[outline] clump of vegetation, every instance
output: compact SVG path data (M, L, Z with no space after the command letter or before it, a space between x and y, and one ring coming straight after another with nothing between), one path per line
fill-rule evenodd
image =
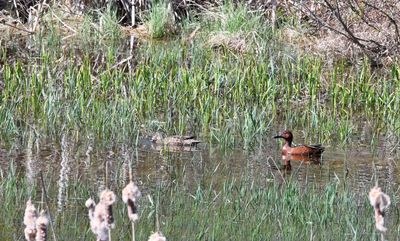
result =
M367 132L374 144L383 133L391 133L389 138L398 138L400 134L400 67L396 61L391 62L388 68L377 72L372 58L366 58L356 66L338 58L326 65L325 57L299 51L300 47L295 44L289 45L289 35L301 43L310 32L304 30L304 12L290 19L280 7L290 9L295 6L274 6L272 21L265 21L264 12L251 6L218 1L206 8L197 6L198 11L186 18L178 18L173 4L158 2L152 5L144 22L151 38L135 38L132 34L139 29L134 26L121 27L118 11L111 7L73 15L60 5L45 5L31 13L32 17L13 25L12 17L7 18L7 34L0 36L0 140L24 139L29 130L42 137L58 137L61 131L71 131L75 137L91 137L97 141L134 142L157 131L172 134L196 133L204 140L222 147L238 146L249 149L262 142L276 125L307 130L306 138L314 136L324 143L349 143L358 129ZM126 206L119 202L113 205L115 222L119 223L113 233L121 239L137 236L138 240L145 240L153 230L159 206L164 233L173 240L270 240L274 239L291 240L297 239L342 240L352 237L362 240L377 237L367 200L335 181L326 186L304 186L293 181L278 179L273 183L258 179L236 181L228 178L221 183L205 181L195 185L174 180L157 188L144 189L148 198L143 200L141 219L137 220L132 206L131 220L126 218ZM22 201L41 193L34 181L19 177L13 169L8 174L0 173L1 228L0 239L9 240L22 230L8 224L23 217ZM77 180L65 189L68 204L55 217L55 235L76 240L89 233L90 225L88 219L78 218L85 211L81 202L100 189ZM393 220L385 220L388 238L399 236ZM175 38L165 38L176 32L177 25L182 26L182 35ZM109 188L120 192L122 187L114 182ZM374 42L367 41L366 49L371 53ZM328 11L338 13L342 6L336 6ZM130 234L134 218L138 228ZM49 195L55 196L56 187L50 187ZM154 196L159 197L160 205L152 201ZM89 210L94 211L94 203L88 202ZM153 41L160 38L166 41Z
M219 33L211 36L209 40L209 43L212 48L224 48L241 53L244 53L248 51L248 48L246 44L246 40L242 38L238 35L231 35L228 33L219 32L221 33Z
M127 204L128 216L128 217L132 224L132 241L135 241L135 222L138 221L139 217L138 208L138 201L141 196L141 192L140 192L138 187L134 184L132 180L131 179L129 183L122 191L122 198L123 202Z
M153 38L161 38L172 35L176 32L176 28L175 17L171 5L164 1L157 1L152 7L149 11L146 23L147 29L148 27L149 35Z

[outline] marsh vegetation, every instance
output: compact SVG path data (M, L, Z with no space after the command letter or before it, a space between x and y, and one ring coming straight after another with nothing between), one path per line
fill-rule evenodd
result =
M84 202L107 187L119 194L128 180L126 173L132 170L143 194L140 204L140 219L137 224L137 240L146 240L155 229L156 216L163 232L169 240L329 240L376 240L378 236L367 197L370 188L378 181L391 192L387 239L397 239L399 232L397 196L398 190L397 169L400 128L400 69L396 55L370 55L361 48L349 55L326 51L331 45L312 35L313 25L303 19L305 15L289 14L276 10L261 8L228 1L204 5L195 4L181 13L174 3L159 2L137 8L136 26L121 18L121 10L111 5L81 13L57 4L37 6L29 19L21 21L9 14L2 13L0 29L0 203L4 204L0 212L0 240L20 240L23 236L21 222L26 201L31 197L37 205L46 208L40 172L44 178L49 207L54 212L55 234L58 240L93 240ZM280 157L278 145L270 139L282 129L295 129L299 142L322 143L328 147L326 156L319 165L297 164L289 174L279 169ZM194 134L203 141L198 150L178 153L162 148L155 151L149 148L151 136L156 132L172 135ZM115 209L116 227L111 233L115 240L128 240L131 234L124 204L117 200ZM386 59L377 64L377 56Z

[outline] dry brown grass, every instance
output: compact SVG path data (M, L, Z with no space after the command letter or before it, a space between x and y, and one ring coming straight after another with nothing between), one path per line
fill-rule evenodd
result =
M150 35L148 28L144 25L138 25L137 27L125 26L121 26L121 29L126 36L132 36L141 40L148 40L151 38Z
M246 42L246 40L241 34L237 33L233 34L234 33L224 32L219 32L217 33L211 33L209 37L208 43L211 48L216 49L226 49L230 51L241 53L244 53L248 51L248 46Z
M352 62L356 62L366 56L374 66L384 66L392 63L398 59L400 46L400 4L397 0L379 1L368 0L364 1L336 1L327 0L317 3L313 1L305 1L300 4L292 2L292 8L302 12L299 23L309 30L313 30L312 34L313 38L310 50L315 53L325 55L329 58L334 57L344 57Z

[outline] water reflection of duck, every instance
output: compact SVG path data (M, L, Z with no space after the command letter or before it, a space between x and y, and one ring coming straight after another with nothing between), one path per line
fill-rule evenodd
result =
M277 138L281 138L285 140L285 143L282 149L282 156L286 156L290 155L291 156L290 160L292 160L295 158L299 158L299 156L313 157L317 157L321 155L325 148L321 145L304 145L292 146L293 136L291 132L287 130L286 130L281 133L281 134L274 137L275 139Z
M321 158L320 156L313 156L295 155L282 155L282 161L299 161L303 162L308 163L320 164Z
M200 141L195 139L195 136L191 135L185 136L175 136L163 137L160 133L156 133L152 138L152 141L154 144L168 146L172 147L173 146L180 147L184 146L191 147L195 146L200 143L202 142Z
M170 146L162 145L158 145L153 143L151 146L152 149L158 151L176 152L191 152L199 150L196 146L174 146L168 145Z

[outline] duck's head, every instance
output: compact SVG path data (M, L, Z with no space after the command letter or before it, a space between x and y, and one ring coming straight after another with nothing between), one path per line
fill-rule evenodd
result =
M291 132L287 130L284 131L280 134L276 136L274 136L275 139L280 138L284 139L288 142L292 142L293 138L293 136Z

